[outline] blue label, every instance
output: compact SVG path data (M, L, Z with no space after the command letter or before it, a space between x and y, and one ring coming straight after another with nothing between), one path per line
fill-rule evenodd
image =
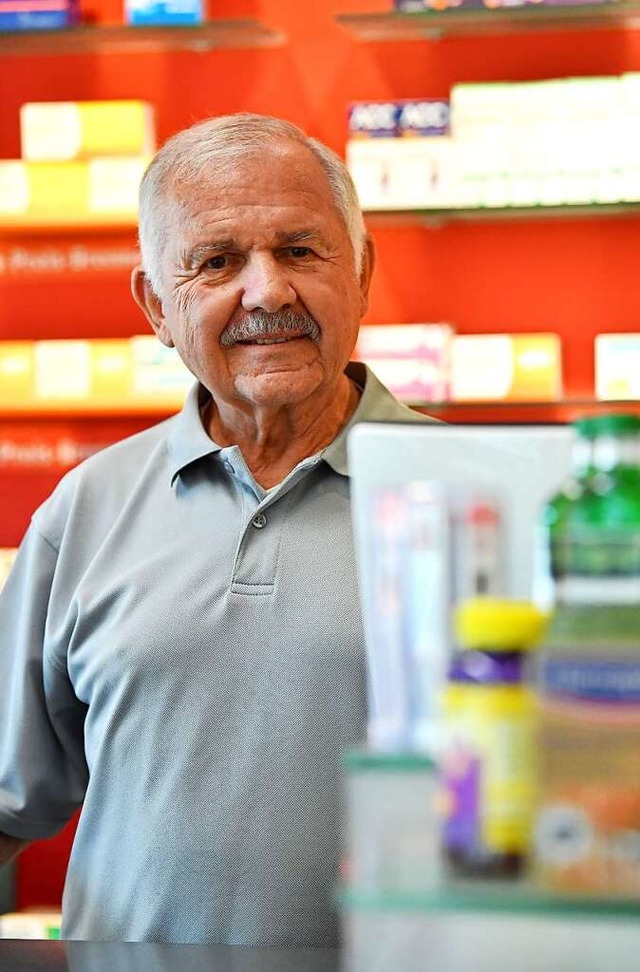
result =
M550 693L578 699L610 703L640 703L640 662L584 660L548 660L541 667L541 687L544 693Z

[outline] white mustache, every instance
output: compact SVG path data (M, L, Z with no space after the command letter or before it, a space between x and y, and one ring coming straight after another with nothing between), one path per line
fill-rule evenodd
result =
M289 309L270 313L259 310L247 315L242 321L229 325L223 332L220 339L221 347L229 347L238 342L248 341L275 336L285 336L290 333L299 336L307 336L316 342L320 337L320 329L316 321L309 315L302 314Z

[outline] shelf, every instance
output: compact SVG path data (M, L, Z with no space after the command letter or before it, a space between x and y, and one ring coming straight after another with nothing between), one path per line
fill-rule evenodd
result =
M506 913L582 917L612 917L637 919L640 915L640 901L632 899L601 899L584 896L570 897L537 892L523 884L469 885L452 884L429 892L419 893L394 894L356 891L352 889L341 889L338 894L340 903L343 907L369 911L425 913L451 912Z
M495 424L549 424L568 423L587 415L615 412L631 412L640 416L640 400L599 400L588 398L577 398L548 402L524 401L498 401L440 402L436 403L422 402L409 402L411 407L453 424Z
M583 204L555 206L518 207L514 206L499 208L488 207L468 209L394 210L366 210L364 214L367 224L375 228L410 226L436 227L451 222L478 222L535 219L559 219L609 217L636 217L640 215L640 202L625 202L612 204Z
M444 11L429 10L413 13L338 14L336 20L361 42L381 42L419 40L436 40L448 36L587 29L615 29L640 27L640 3L613 0L609 3L553 6L548 5L498 8L454 8Z
M0 32L0 56L127 53L147 53L171 51L187 51L203 53L222 48L272 47L284 43L284 35L265 26L257 20L244 19L240 20L215 20L192 26L155 26L107 25L103 26L83 25L64 29Z
M21 222L5 223L0 218L0 241L14 238L51 237L63 237L67 238L77 236L84 238L112 234L129 235L133 238L137 238L138 225L136 221L116 216L111 219L107 217L101 217L99 222L94 221L79 222L75 217L73 222L66 223L58 221L49 223L25 220Z
M451 422L481 422L491 415L489 421L530 423L547 422L568 422L585 414L597 414L605 412L630 411L640 415L640 400L603 401L585 398L581 399L569 399L553 402L514 401L450 402L407 402L411 407ZM164 416L178 411L182 406L182 400L177 398L172 401L168 399L132 402L124 400L107 404L94 400L81 400L64 402L53 400L35 401L28 405L23 403L12 406L0 405L0 421L10 421L17 419L65 418L69 419L156 416Z

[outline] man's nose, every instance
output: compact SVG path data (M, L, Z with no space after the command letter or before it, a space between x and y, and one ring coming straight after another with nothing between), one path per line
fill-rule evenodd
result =
M247 311L261 309L269 313L274 313L288 306L293 306L297 297L289 279L287 268L279 263L273 255L267 254L254 254L247 262L244 269L243 278L242 308Z

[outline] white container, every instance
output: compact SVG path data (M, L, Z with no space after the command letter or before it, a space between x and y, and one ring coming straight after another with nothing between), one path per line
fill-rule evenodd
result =
M346 886L359 892L395 894L428 892L437 888L441 880L440 851L440 818L437 808L437 778L434 763L425 755L409 752L380 752L362 749L345 754L346 788L345 851L343 879Z

